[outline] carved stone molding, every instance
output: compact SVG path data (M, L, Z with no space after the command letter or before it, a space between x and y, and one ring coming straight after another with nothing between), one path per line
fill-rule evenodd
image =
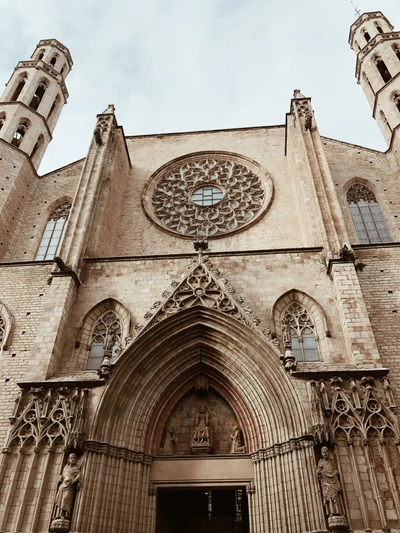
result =
M55 70L52 66L40 60L39 61L35 60L28 60L24 61L21 61L17 64L17 68L40 68L44 71L59 83L64 97L66 101L69 95L63 78L60 73Z
M338 431L345 435L350 443L354 430L367 442L370 431L377 435L381 442L385 441L385 433L389 430L400 443L400 427L396 412L392 391L387 377L377 380L369 375L360 379L352 378L345 380L340 377L332 377L327 383L323 380L309 382L309 393L314 437L317 442L328 442L336 437Z
M276 444L268 448L261 450L259 450L251 455L253 463L255 464L268 459L274 458L278 456L287 454L297 450L311 447L315 444L312 435L306 435L301 437L291 439L283 443Z
M178 312L198 305L219 311L228 315L262 334L272 343L267 331L259 328L260 320L257 316L252 317L252 309L248 306L242 306L243 298L236 296L233 288L229 287L226 279L216 277L220 273L215 270L208 256L199 253L198 257L189 262L187 274L182 273L180 282L174 281L170 284L174 289L172 293L164 292L166 299L162 302L157 302L157 309L154 313L147 312L144 319L149 320L145 326L135 325L138 337L160 322Z
M123 447L119 447L102 442L92 441L85 441L85 450L99 455L103 455L114 458L118 459L122 459L129 462L140 463L146 465L150 465L152 462L152 456L140 452L136 452Z
M37 448L46 443L50 449L61 439L65 449L82 449L84 440L83 435L83 430L85 415L85 401L88 393L87 389L61 387L57 389L46 389L42 387L37 387L21 393L15 404L14 412L10 420L11 427L7 441L7 447L4 451L8 451L12 446L17 445L23 449L24 445L32 442Z

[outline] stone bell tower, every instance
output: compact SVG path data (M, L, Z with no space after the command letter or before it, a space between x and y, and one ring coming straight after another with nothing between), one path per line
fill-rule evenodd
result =
M27 154L31 159L33 166L37 169L48 145L52 138L52 134L62 109L68 98L68 93L65 83L65 79L72 67L73 62L69 50L56 39L47 39L39 42L30 60L26 61L20 61L15 68L0 99L0 138Z
M395 32L391 24L381 12L365 12L353 23L350 29L349 40L350 45L357 55L356 68L356 79L361 84L372 110L373 116L377 121L384 137L389 147L393 147L397 137L396 132L400 132L400 32Z

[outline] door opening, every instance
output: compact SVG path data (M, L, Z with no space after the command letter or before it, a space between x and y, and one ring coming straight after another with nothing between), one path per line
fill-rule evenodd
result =
M248 505L245 487L228 488L224 487L216 488L158 489L156 533L249 533Z

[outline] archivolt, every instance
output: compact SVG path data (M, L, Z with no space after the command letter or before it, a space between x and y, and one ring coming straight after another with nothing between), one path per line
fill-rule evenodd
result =
M307 430L306 420L298 397L279 360L279 353L261 335L224 314L199 306L178 313L160 323L133 342L117 361L100 403L91 433L90 439L146 453L153 454L157 448L163 424L176 403L192 386L194 376L200 372L209 375L212 384L234 408L244 431L249 452L304 435Z

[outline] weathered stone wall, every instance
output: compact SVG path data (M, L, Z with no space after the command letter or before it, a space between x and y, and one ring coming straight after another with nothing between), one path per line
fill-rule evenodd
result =
M50 287L47 283L52 265L39 263L35 265L16 265L8 267L2 266L0 270L0 301L6 305L13 317L13 326L7 348L0 352L0 416L1 420L0 429L0 441L3 442L8 428L8 419L11 415L19 389L17 384L25 379L25 373L42 314L47 302L47 297Z
M47 174L34 181L29 201L22 200L20 211L21 213L18 219L17 228L14 234L7 253L5 257L5 261L25 261L34 260L38 249L49 217L51 213L58 204L67 199L72 200L74 196L77 185L83 165L83 161L79 161L68 166Z

